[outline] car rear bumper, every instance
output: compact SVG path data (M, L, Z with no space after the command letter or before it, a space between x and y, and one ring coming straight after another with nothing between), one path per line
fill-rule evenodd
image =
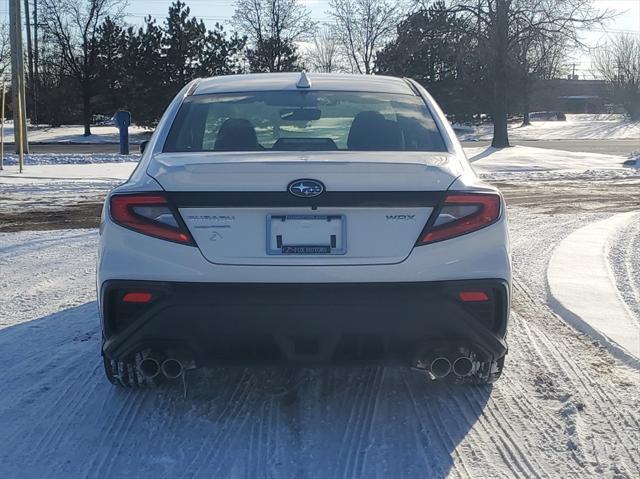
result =
M307 284L251 283L190 283L143 281L107 281L102 287L103 354L111 359L125 360L143 349L177 350L194 357L198 362L248 360L279 360L312 362L332 360L398 360L411 362L441 348L469 348L482 358L489 360L505 356L507 349L505 338L509 312L509 286L505 280L488 279L484 280L394 283L329 283ZM128 292L151 292L153 299L148 303L123 303L122 298ZM464 303L459 297L462 291L485 292L489 301Z

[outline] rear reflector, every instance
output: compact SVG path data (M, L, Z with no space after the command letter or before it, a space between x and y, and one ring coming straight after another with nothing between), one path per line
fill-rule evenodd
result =
M428 244L452 238L476 231L492 224L499 219L501 211L501 200L499 195L494 193L474 193L452 192L447 195L443 204L438 210L435 221L429 223L416 244L421 245Z
M489 301L489 297L485 292L479 291L461 291L459 295L460 300L464 302L480 302Z
M150 302L153 297L152 293L146 292L130 292L123 295L122 301L128 303L146 303Z
M150 193L148 194L114 195L110 201L110 215L114 222L122 226L143 234L166 240L188 245L194 245L193 240L186 228L178 217L177 213L168 203L165 197L160 193Z

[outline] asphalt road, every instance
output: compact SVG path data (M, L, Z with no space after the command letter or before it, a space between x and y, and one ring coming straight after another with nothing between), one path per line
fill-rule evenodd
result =
M511 144L516 145L577 152L583 152L609 154L624 156L628 156L633 151L640 150L640 139L623 139L601 140L588 140L528 140L512 141ZM489 146L491 141L468 141L462 143L463 147L476 147Z
M512 141L512 145L518 145L560 150L620 155L627 156L634 150L640 150L640 139L616 139L614 140L534 140ZM119 144L90 144L32 143L31 148L31 153L73 153L77 154L92 153L119 153ZM461 144L465 147L475 147L490 146L490 141L468 141ZM14 144L5 144L5 151L10 152L14 151ZM131 153L138 153L138 145L133 143L130 148Z
M77 154L102 153L119 153L119 146L117 143L109 144L83 144L61 143L30 143L30 153L42 154L42 153ZM15 145L12 143L7 143L5 146L5 152L15 152ZM139 148L138 144L130 144L130 153L139 153Z

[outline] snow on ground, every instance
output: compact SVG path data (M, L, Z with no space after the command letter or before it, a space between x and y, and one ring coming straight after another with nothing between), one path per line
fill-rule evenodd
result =
M633 122L626 120L624 116L619 114L594 115L590 114L566 114L567 121L533 121L530 126L522 127L520 122L509 124L509 137L513 140L554 140L587 139L640 139L640 121ZM470 141L491 140L493 131L493 124L484 124L475 127L465 126L456 126L458 137L461 141Z
M627 139L640 138L640 122L633 122L626 120L624 116L619 114L567 114L567 121L562 122L552 121L535 121L529 126L521 128L520 123L513 123L509 125L509 132L511 140L546 140L569 139ZM59 127L50 127L39 125L30 127L28 135L29 141L43 143L81 143L85 144L100 143L119 143L119 130L113 125L95 125L91 127L92 135L87 137L83 135L84 127L80 125L67 125ZM461 141L491 140L493 125L488 124L477 126L455 125ZM151 132L144 128L134 125L129 130L131 143L137 143L149 137ZM12 121L5 124L4 137L6 142L14 142Z
M0 398L0 477L306 477L311 478L470 477L493 478L600 477L635 478L640 472L640 458L637 453L640 425L637 374L558 319L543 304L546 265L555 244L567 234L600 215L533 215L518 207L511 212L515 276L510 348L505 375L494 387L458 387L426 382L420 374L398 367L286 368L246 367L213 369L195 374L189 398L183 400L179 387L143 392L115 390L103 377L99 354L100 333L94 293L94 267L97 232L90 230L0 233L0 329L0 381L6 385Z
M4 210L19 207L60 208L68 204L76 204L80 202L93 201L101 202L108 191L128 178L138 163L132 162L124 162L118 163L108 162L97 162L82 164L45 164L25 166L23 173L19 173L17 165L6 165L4 170L0 172L0 209ZM83 155L74 155L79 157Z
M139 154L124 155L108 153L104 154L97 153L87 154L79 154L40 153L36 154L30 154L24 155L24 166L43 165L63 165L78 164L109 163L138 162L140 158ZM18 156L12 153L5 154L4 163L5 166L14 166L19 164Z
M92 136L84 136L84 127L80 125L68 125L57 127L50 127L39 125L37 126L30 126L28 132L28 141L36 143L81 143L86 144L109 143L119 143L119 130L113 125L91 125ZM134 125L129 128L130 143L138 143L150 136L150 131L144 128ZM14 142L14 131L12 122L6 122L4 130L4 142Z
M518 179L522 181L535 180L570 179L578 179L589 180L640 177L640 170L634 167L623 165L627 159L619 156L593 153L584 153L519 146L515 146L510 148L500 149L489 147L465 148L465 152L475 171L483 177L496 181Z
M632 316L640 323L640 217L635 221L631 221L614 233L610 239L608 255L609 263L611 267L617 288Z
M270 368L260 366L215 368L193 374L189 397L183 400L180 387L138 392L117 390L104 379L99 355L100 335L94 283L97 231L85 229L0 233L0 382L6 385L0 398L0 477L319 477L377 478L467 477L597 477L636 478L640 473L640 378L633 364L620 363L588 336L576 331L551 311L546 269L556 245L582 226L610 217L610 213L578 212L546 214L532 208L509 207L514 267L513 308L509 337L510 350L504 376L494 387L467 388L427 382L417 373L398 367ZM59 157L50 164L32 164L20 175L13 164L0 174L0 206L21 198L23 207L55 206L103 196L107 189L129 177L136 162L69 164ZM601 172L627 175L620 158L583 155L524 148L482 153L473 163L483 176L493 180L507 174L527 185L537 175L555 185L552 175L583 175L585 190ZM637 287L638 221L617 232L609 254L618 287L631 312L639 309Z
M562 241L555 249L549 265L548 277L553 309L579 329L596 338L624 360L630 360L640 365L640 315L636 315L625 303L623 295L635 310L640 304L640 277L633 274L638 268L636 253L631 250L634 240L632 235L619 238L616 233L627 226L640 224L640 213L629 212L620 214L587 225L574 232ZM614 235L625 247L614 256L609 256ZM617 282L610 263L612 258L618 270Z

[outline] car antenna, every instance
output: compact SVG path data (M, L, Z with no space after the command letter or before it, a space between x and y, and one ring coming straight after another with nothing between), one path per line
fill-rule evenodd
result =
M300 77L296 85L297 88L309 88L311 87L311 83L306 73L307 72L303 70L300 75Z

